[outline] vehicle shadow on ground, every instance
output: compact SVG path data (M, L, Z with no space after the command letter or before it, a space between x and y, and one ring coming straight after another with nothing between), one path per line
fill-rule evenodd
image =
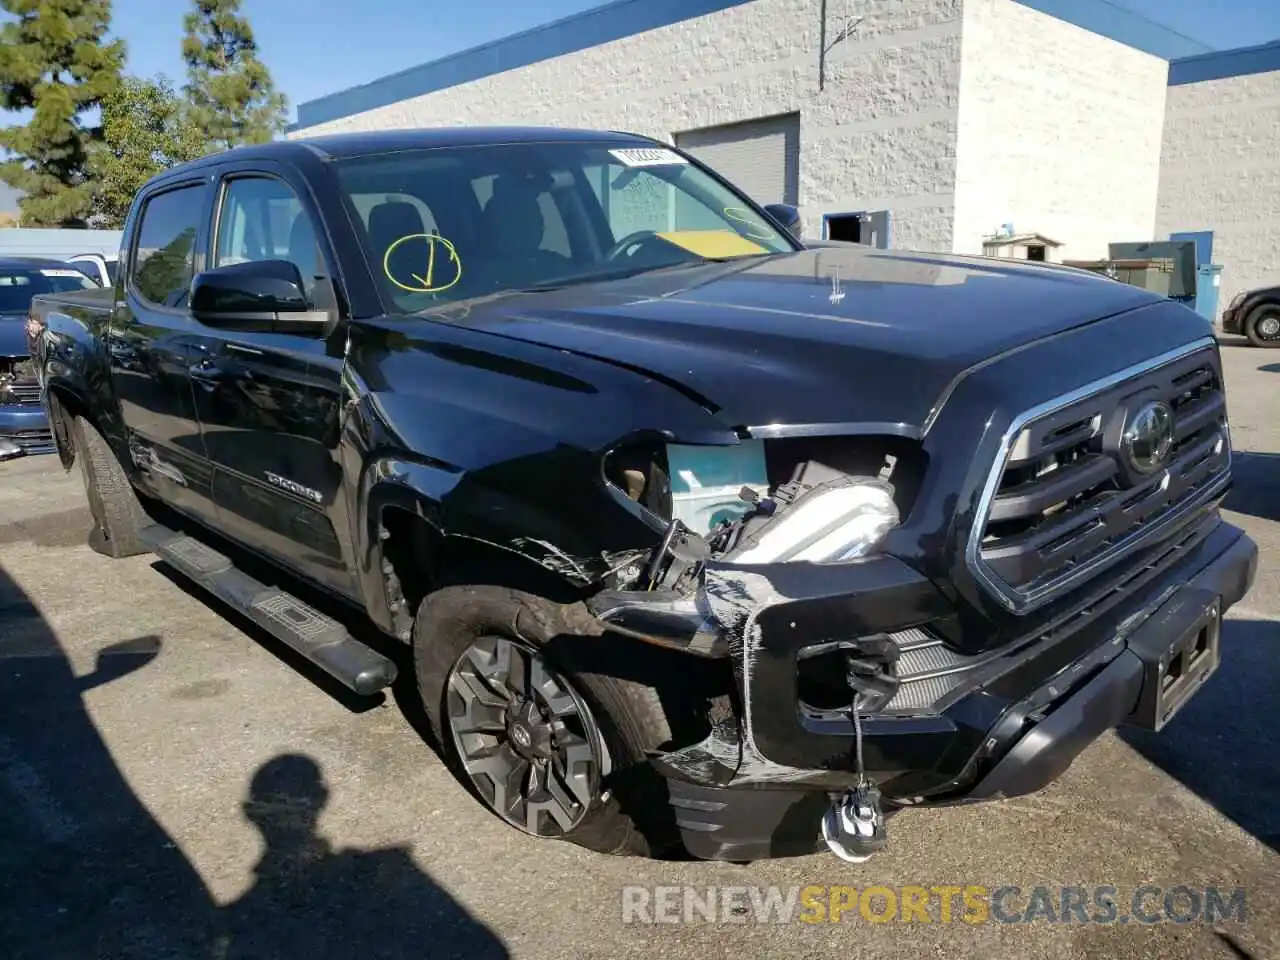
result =
M1220 668L1160 734L1122 726L1118 732L1123 741L1274 850L1280 851L1280 767L1275 761L1276 722L1280 717L1280 626L1271 622L1229 619L1223 625Z
M243 811L263 836L263 849L250 890L230 905L217 905L197 870L129 786L85 707L84 694L144 671L165 651L161 638L144 635L100 649L94 671L79 677L54 632L12 578L0 566L0 838L0 940L5 958L194 958L507 957L501 941L418 868L406 847L334 850L315 830L329 793L320 766L308 756L288 753L268 761L252 775Z
M1232 488L1223 505L1226 509L1264 519L1280 521L1280 454L1234 450L1232 454Z

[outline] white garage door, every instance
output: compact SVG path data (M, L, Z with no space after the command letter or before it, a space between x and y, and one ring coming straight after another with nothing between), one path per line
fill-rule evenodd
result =
M799 114L790 114L755 121L683 132L675 135L675 144L698 158L761 204L780 202L798 204L799 154Z

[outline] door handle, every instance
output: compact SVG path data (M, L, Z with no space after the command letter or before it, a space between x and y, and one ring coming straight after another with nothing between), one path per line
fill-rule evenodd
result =
M229 372L212 361L205 360L190 367L189 374L195 380L210 388L216 386L229 377Z

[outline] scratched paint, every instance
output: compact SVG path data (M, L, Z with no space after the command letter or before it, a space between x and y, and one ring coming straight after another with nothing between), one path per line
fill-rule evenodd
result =
M759 652L762 633L758 621L760 615L770 607L791 599L779 592L768 578L757 572L739 568L720 567L706 570L704 584L711 612L725 629L731 656L741 656L743 661L743 689L744 713L742 729L741 760L733 782L738 784L787 782L811 777L812 771L779 764L764 756L755 743L752 721L751 675ZM719 744L705 742L698 746L710 753L723 749Z

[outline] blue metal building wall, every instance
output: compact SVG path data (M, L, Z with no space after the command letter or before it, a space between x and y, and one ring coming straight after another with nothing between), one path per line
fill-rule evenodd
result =
M1171 60L1208 53L1214 48L1106 0L1016 0L1021 4L1100 35L1167 60Z
M751 0L620 0L565 18L352 88L298 105L298 120L291 130L316 125L595 46L746 3Z
M1169 82L1171 86L1280 70L1280 40L1261 45L1202 54L1177 60L1170 65Z

